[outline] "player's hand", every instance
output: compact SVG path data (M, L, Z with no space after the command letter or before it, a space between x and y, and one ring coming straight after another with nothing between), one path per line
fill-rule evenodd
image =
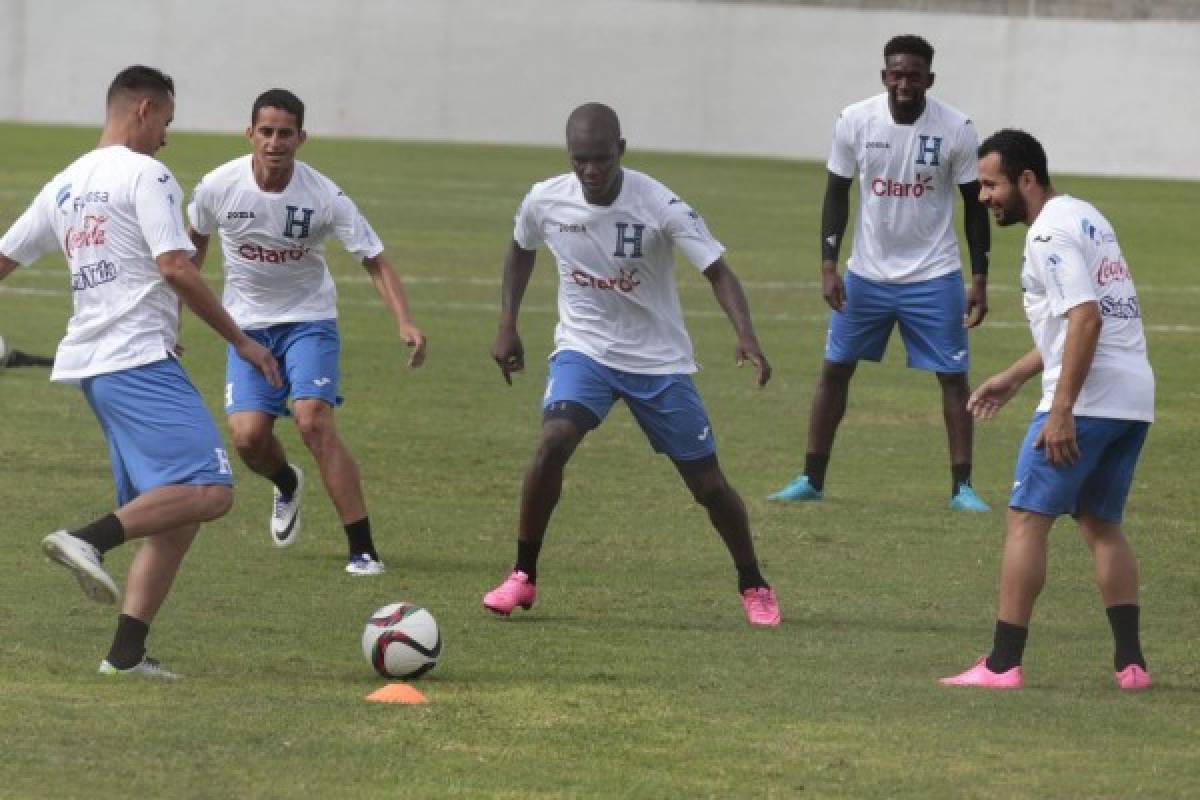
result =
M771 377L772 369L755 338L750 340L739 341L735 357L736 364L739 368L748 360L756 367L756 384L760 387L765 386Z
M426 355L426 337L420 329L411 323L404 323L399 326L401 337L409 348L413 349L407 365L410 368L418 368L424 363Z
M176 358L182 358L185 352L186 348L181 342L177 342L172 349L172 351Z
M963 323L965 328L973 328L981 324L988 312L986 285L986 276L974 276L972 286L967 289L967 305Z
M991 419L1020 389L1022 384L1013 380L1004 372L988 379L975 390L968 399L966 406L969 413L980 419Z
M243 336L235 347L236 351L241 358L249 362L262 373L272 387L280 389L283 385L278 363L270 351L249 337Z
M1052 466L1063 466L1073 464L1080 458L1080 452L1077 441L1074 417L1070 412L1061 412L1051 409L1034 443L1035 449L1044 449L1046 459Z
M827 264L822 267L821 273L822 277L822 294L828 305L835 311L841 311L845 303L845 289L843 281L835 266L831 267Z
M524 370L524 355L522 342L515 328L501 327L494 342L492 350L492 356L500 369L507 384L512 385L511 373Z

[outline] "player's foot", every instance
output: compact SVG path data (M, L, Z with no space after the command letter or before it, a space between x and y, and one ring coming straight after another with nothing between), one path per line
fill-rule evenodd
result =
M985 657L980 657L972 667L966 671L956 675L940 679L939 683L948 686L969 686L1002 690L1023 689L1023 675L1021 666L1016 666L1002 673L992 672L987 666Z
M780 490L768 496L769 500L785 502L812 502L821 501L824 495L823 490L819 490L812 486L807 476L801 474Z
M529 577L525 572L514 569L502 584L484 595L483 600L484 607L495 613L506 616L510 615L515 608L519 606L523 609L529 610L535 602L537 595L537 586L529 582Z
M63 530L59 530L48 535L42 540L41 547L46 556L73 571L80 586L88 597L97 602L111 604L116 602L120 594L114 579L103 569L101 556L95 547Z
M130 668L124 669L117 668L107 660L102 660L97 673L108 676L124 675L173 680L180 679L180 675L165 668L155 659L148 657L144 657L141 661Z
M765 627L774 627L779 625L781 621L781 615L776 596L774 590L767 587L756 587L747 589L741 594L742 603L749 623L754 626Z
M1150 674L1144 669L1136 664L1131 664L1123 670L1115 673L1115 679L1118 687L1123 690L1142 690L1150 688L1152 684Z
M278 547L287 547L295 543L300 532L300 515L304 482L303 473L299 467L289 464L296 477L296 487L290 498L285 499L279 489L275 487L270 527L272 542Z
M356 576L373 576L385 573L385 565L377 559L366 553L361 553L350 556L345 567L345 573Z
M954 510L972 512L989 512L990 508L975 492L969 483L961 483L950 501L950 508Z

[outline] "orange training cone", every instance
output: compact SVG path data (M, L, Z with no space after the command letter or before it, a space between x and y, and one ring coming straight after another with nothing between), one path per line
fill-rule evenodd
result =
M427 698L418 690L407 684L401 683L391 683L367 695L365 699L372 702L408 704L423 704L428 702Z

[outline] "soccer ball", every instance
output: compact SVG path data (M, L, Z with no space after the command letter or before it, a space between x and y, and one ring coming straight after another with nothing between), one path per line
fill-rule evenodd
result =
M425 674L437 664L441 650L440 630L430 611L409 603L399 602L382 607L372 614L363 631L361 643L364 656L378 674L386 678L415 679Z

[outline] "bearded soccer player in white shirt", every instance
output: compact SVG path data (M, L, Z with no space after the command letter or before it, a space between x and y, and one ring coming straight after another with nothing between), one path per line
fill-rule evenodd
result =
M908 35L893 37L884 48L885 65L881 76L886 92L845 108L835 125L821 225L823 295L833 310L822 367L811 410L804 472L769 499L790 502L822 501L826 474L835 435L846 409L850 381L860 359L881 361L894 326L898 324L911 368L935 372L939 381L951 463L951 509L981 512L990 510L971 487L973 421L965 406L969 395L967 329L979 325L986 314L986 279L989 239L988 214L978 201L974 127L965 115L925 93L934 83L932 47L921 37ZM857 171L860 183L860 210L845 282L837 272L838 254L848 219L848 189ZM964 224L973 277L965 296L957 241L953 231L954 203L960 193L964 204Z
M70 273L74 310L57 352L51 380L80 385L106 436L120 508L79 530L53 532L41 542L46 555L72 570L86 593L96 601L114 603L121 593L102 565L102 554L127 540L147 538L131 563L115 637L99 672L177 678L144 653L147 633L201 524L224 515L232 505L231 469L215 425L175 357L180 300L228 341L270 384L280 384L278 366L269 352L242 333L197 274L189 259L192 249L181 220L183 194L170 171L151 156L162 146L174 111L174 82L157 69L134 65L118 74L108 90L105 125L98 148L76 160L46 186L0 242L0 277L61 247Z
M413 324L403 283L383 254L383 244L352 202L331 180L294 157L304 140L304 104L290 91L272 88L255 99L247 134L254 151L212 171L200 181L188 210L198 266L202 265L211 234L219 232L224 258L225 284L223 303L245 333L270 348L282 365L286 385L278 389L266 385L235 351L229 351L224 402L235 447L246 465L276 485L270 525L271 540L280 548L294 544L299 533L303 480L302 471L289 462L273 430L275 419L288 413L287 398L303 441L313 456L345 530L349 553L345 571L352 575L378 575L385 570L374 544L357 464L336 430L333 410L340 402L336 290L324 258L323 240L333 234L360 260L408 346L414 349L407 365L419 368L425 357L425 335Z
M704 506L735 562L743 607L752 626L777 626L781 620L776 595L759 571L743 502L724 477L716 458L715 435L690 375L698 369L683 320L674 278L673 246L678 246L691 263L703 272L737 333L737 360L755 364L759 387L767 383L771 369L755 337L746 298L736 277L722 257L724 247L711 236L699 215L664 186L645 174L620 167L625 148L617 115L607 106L590 102L574 110L566 123L567 146L573 172L536 184L521 204L503 276L501 323L492 353L506 380L524 367L524 349L517 331L517 315L540 246L545 244L555 257L559 271L558 323L544 398L541 437L523 484L516 561L508 578L482 598L485 608L505 616L519 606L528 610L536 600L537 561L549 519L559 497L566 463L586 433L600 424L618 398L625 401L655 450L670 457L698 503Z
M1059 514L1073 515L1094 559L1096 579L1115 640L1114 664L1117 687L1136 691L1152 685L1139 639L1138 571L1135 557L1120 524L1138 458L1154 414L1154 377L1147 356L1140 306L1131 275L1111 225L1092 204L1056 192L1049 177L1045 152L1034 137L1022 131L1007 129L991 135L979 148L981 199L1001 225L1028 224L1021 275L1024 305L1036 347L1003 372L987 380L973 393L968 407L979 418L989 419L1033 377L1042 373L1042 397L1018 455L1008 513L993 650L966 672L942 680L942 684L1016 690L1023 686L1022 658L1034 605L1046 579L1048 533Z

